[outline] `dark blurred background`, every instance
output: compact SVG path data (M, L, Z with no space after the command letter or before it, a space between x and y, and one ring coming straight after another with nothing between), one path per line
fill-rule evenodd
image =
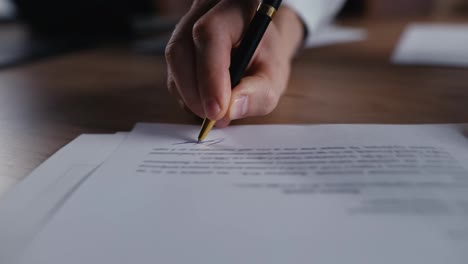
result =
M82 33L101 32L109 33L122 32L130 29L132 20L139 17L157 14L165 16L175 16L183 14L190 5L192 0L171 0L167 1L145 0L84 0L74 1L52 0L0 0L0 2L10 2L15 6L17 17L26 22L33 30L43 33L65 33L73 31ZM349 0L340 15L347 16L363 16L378 17L458 14L463 16L468 10L468 0Z
M112 33L129 30L129 22L132 16L139 14L147 14L153 12L153 7L150 0L81 0L75 1L53 0L42 0L38 1L30 0L13 0L16 7L19 18L26 22L35 31L43 33L59 33L75 32L79 33L102 32Z
M79 0L75 1L55 0L0 0L0 68L12 66L30 61L108 42L142 40L143 42L137 45L143 49L154 46L157 52L162 52L164 45L164 39L157 38L162 34L167 37L180 16L190 7L192 0ZM369 17L374 19L394 17L465 16L468 12L468 0L349 0L339 15L340 18L358 17ZM156 44L150 41L145 43L147 39L152 40L156 39Z

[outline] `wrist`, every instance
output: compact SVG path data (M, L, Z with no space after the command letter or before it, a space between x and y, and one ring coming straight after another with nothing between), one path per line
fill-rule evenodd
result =
M277 28L281 36L281 40L286 53L291 60L297 52L302 46L306 33L304 25L301 19L295 11L290 8L286 6L282 6L277 13L273 21Z

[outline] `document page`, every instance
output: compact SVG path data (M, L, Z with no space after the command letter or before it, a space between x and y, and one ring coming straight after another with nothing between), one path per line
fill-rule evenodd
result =
M179 125L139 124L108 160L73 195L30 244L16 262L24 264L97 263L297 263L389 263L462 264L468 261L468 151L465 126L447 125L395 126L389 125L235 126L211 132L207 141L197 144L194 140L200 127Z

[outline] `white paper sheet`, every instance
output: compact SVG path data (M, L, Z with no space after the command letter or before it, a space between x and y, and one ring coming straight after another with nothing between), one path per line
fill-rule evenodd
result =
M331 45L362 41L367 38L367 32L363 29L350 27L346 27L330 24L320 28L316 31L312 32L305 45L306 48L314 48Z
M403 34L397 47L393 55L392 62L399 64L441 66L468 67L468 24L413 24L408 27Z
M23 250L25 246L48 220L80 183L115 150L125 137L125 133L110 135L82 135L60 150L35 170L6 195L0 202L0 263L10 263L9 259Z
M193 126L139 124L116 151L74 194L24 252L19 262L23 264L166 263L321 263L386 263L465 264L468 259L468 144L465 137L467 127L451 125L431 126L332 125L316 126L243 126L211 131L209 142L197 145L192 141L200 128Z

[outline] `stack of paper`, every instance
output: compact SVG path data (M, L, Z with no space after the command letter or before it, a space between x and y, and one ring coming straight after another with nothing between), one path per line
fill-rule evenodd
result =
M0 263L13 263L9 258L19 255L24 248L77 188L117 147L125 137L125 133L110 135L82 135L59 151L40 166L0 201Z
M468 144L466 137L468 125L417 125L413 126L381 125L236 126L211 132L209 141L197 144L194 140L199 128L195 126L152 124L140 124L129 134L82 136L60 151L40 167L5 198L0 206L0 263L24 264L127 263L390 263L460 264L468 262Z

